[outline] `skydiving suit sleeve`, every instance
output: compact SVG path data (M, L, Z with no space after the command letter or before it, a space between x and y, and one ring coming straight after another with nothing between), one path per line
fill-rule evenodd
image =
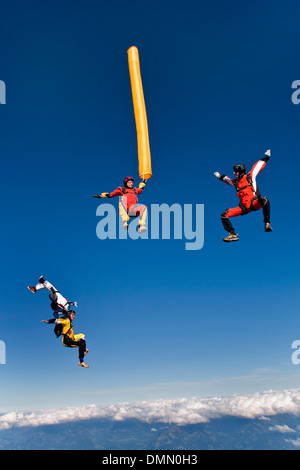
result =
M123 192L122 194L122 187L118 187L118 188L113 191L114 192L109 193L109 197L111 197L122 196Z
M57 325L63 325L63 327L69 326L70 322L68 319L62 318L53 318L47 321L51 324L54 323Z
M73 306L77 307L77 302L69 301L64 305L65 310L69 310L70 305L71 306Z
M258 208L262 207L264 218L264 223L270 223L270 202L267 197L261 197L259 191L257 187L256 178L260 172L266 165L266 164L270 158L270 156L265 156L265 157L255 163L252 168L250 172L251 177L254 191L258 194L259 197L257 203L259 206Z
M61 325L65 324L63 323L63 319L61 318L56 317L54 318L53 318L49 320L48 321L49 324Z
M257 188L256 183L256 178L262 169L266 166L266 162L268 161L270 157L267 157L267 156L262 159L256 162L253 166L250 172L251 178L252 178L252 182L255 192Z
M228 185L235 187L235 185L236 179L232 179L230 178L226 175L221 175L221 177L219 179Z

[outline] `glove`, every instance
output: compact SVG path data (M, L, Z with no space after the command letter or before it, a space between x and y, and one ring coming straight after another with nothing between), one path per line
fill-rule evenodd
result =
M142 181L139 185L139 189L143 189L145 187L145 183L143 182Z
M267 162L268 162L268 161L270 158L271 154L271 150L267 150L265 153L265 157L261 159L263 160L261 161Z
M74 306L77 307L78 306L76 301L75 303L74 301Z
M218 178L220 179L221 178L221 174L218 172L214 172L214 175Z
M101 193L101 195L95 195L92 197L99 198L106 198L110 197L109 194L110 193Z

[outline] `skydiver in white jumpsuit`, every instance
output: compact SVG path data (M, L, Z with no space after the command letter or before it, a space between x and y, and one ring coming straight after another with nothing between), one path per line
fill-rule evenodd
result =
M42 289L47 289L49 293L49 297L51 301L51 307L53 311L53 315L55 318L59 318L59 315L63 315L69 312L71 306L77 307L77 302L71 302L66 299L50 282L46 280L45 281L42 275L39 279L39 283L34 287L28 286L29 290L34 293Z

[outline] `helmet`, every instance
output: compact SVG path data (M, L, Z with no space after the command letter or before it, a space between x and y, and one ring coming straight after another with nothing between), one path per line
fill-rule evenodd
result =
M240 164L238 164L233 167L234 172L239 173L239 175L241 175L245 173L246 173L246 169L244 165Z
M65 317L70 319L70 315L72 314L76 314L77 313L73 310L68 310L70 311L65 312Z
M132 180L133 182L134 180L135 179L129 176L125 178L124 183L123 181L125 188L127 185L128 181Z

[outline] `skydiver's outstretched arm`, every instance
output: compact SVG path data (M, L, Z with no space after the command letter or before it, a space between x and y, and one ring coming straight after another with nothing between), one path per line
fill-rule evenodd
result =
M228 185L233 186L235 186L235 181L236 181L235 179L233 180L227 176L223 174L222 176L219 172L215 172L214 175L219 179Z
M93 197L98 198L110 198L118 196L122 196L122 189L123 188L119 187L117 189L110 193L105 192L98 195L94 195Z
M108 193L102 193L98 195L95 195L92 197L97 198L106 198L110 197L110 194Z
M123 194L122 187L118 187L118 188L113 191L113 192L107 194L110 194L106 197L110 197L110 198L118 196L122 196Z
M60 324L65 325L68 321L68 320L64 318L60 318L56 319L57 318L51 318L53 319L45 320L40 321L43 323L49 324L53 324L55 323L56 325Z
M266 164L270 158L271 154L271 150L267 150L265 153L265 157L256 162L253 166L250 172L250 175L254 181L262 169L266 166Z
M69 310L70 305L71 306L75 306L76 307L78 306L77 302L69 301L68 300L67 304L64 305L64 308L67 310Z

